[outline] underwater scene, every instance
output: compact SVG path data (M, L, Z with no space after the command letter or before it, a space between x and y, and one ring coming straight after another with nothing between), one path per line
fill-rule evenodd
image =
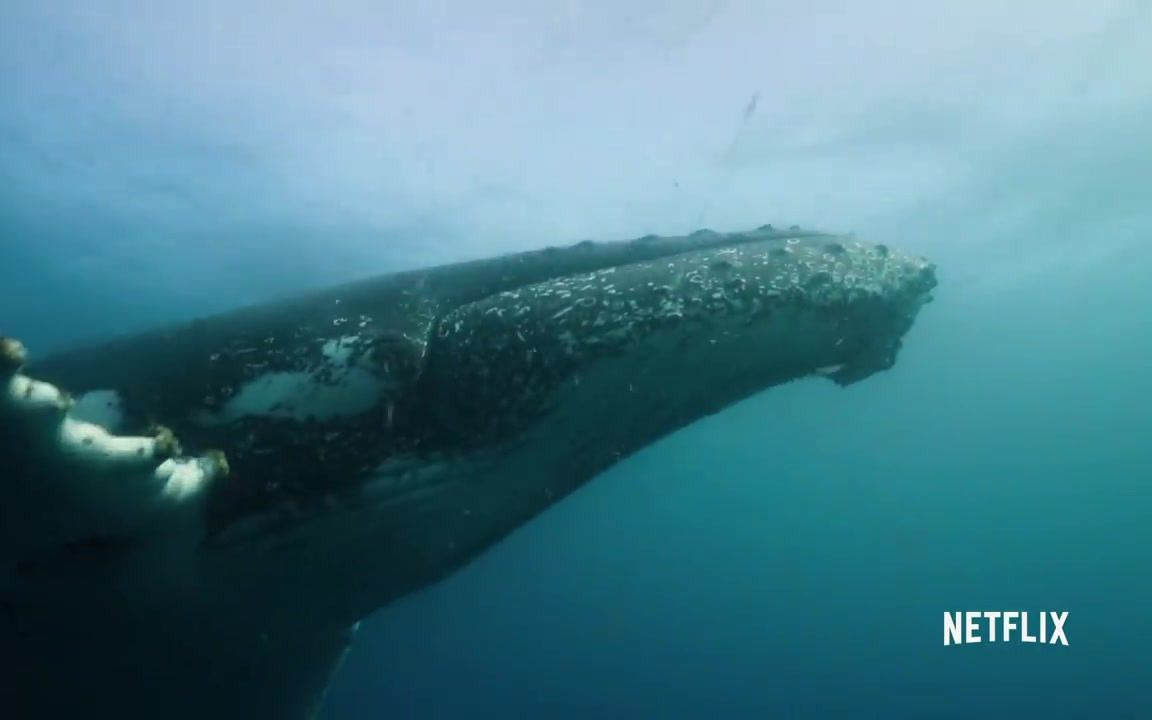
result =
M1152 4L1139 0L971 2L680 0L354 0L233 3L11 0L0 6L0 657L0 717L371 719L388 718L1152 718L1152 711L1152 140Z

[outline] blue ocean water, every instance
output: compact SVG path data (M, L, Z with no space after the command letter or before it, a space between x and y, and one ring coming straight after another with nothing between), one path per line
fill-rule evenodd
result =
M242 12L227 4L14 4L0 8L0 331L21 337L39 354L91 337L134 330L369 274L575 240L792 223L850 232L930 257L940 266L937 301L923 310L894 369L845 389L814 379L762 393L632 456L450 578L369 618L329 693L324 720L372 718L1152 717L1147 645L1152 639L1152 493L1152 134L1152 17L1144 3L870 4L638 3L626 11L596 3L565 3L561 10L503 1L481 12L458 3L297 3ZM1068 648L1005 643L943 647L946 610L1068 610Z
M1152 578L1146 568L1151 516L1147 485L1152 465L1149 425L1152 303L1145 252L1119 264L1047 278L986 299L962 298L943 271L938 302L926 309L892 372L844 390L814 379L772 390L694 426L622 463L444 584L401 602L370 621L330 694L327 718L415 717L1147 717L1152 710L1146 655L1151 632ZM986 609L1068 610L1068 647L1007 643L944 647L942 612Z

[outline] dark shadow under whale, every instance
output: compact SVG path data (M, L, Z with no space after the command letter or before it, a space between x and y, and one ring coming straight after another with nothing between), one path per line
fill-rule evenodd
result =
M932 264L847 237L764 226L759 230L576 245L390 275L71 351L28 366L18 342L0 342L0 646L4 655L3 701L8 717L65 717L80 712L113 712L125 717L301 718L314 711L359 619L392 600L442 578L618 460L692 422L771 386L815 374L846 385L891 367L906 333L937 282Z

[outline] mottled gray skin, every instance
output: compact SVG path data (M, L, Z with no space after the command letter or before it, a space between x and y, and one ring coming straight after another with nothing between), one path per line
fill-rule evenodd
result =
M116 390L129 428L156 421L174 429L188 451L220 447L229 458L233 474L212 487L200 541L187 545L149 536L103 538L19 563L15 588L5 590L1 644L11 657L5 700L40 713L111 710L125 717L302 717L315 705L356 621L395 598L440 579L616 461L685 425L765 388L816 373L845 385L892 366L903 336L936 283L932 265L843 237L766 228L743 234L710 233L555 249L381 278L69 353L33 366L28 372L74 392ZM275 372L309 371L323 384L342 381L320 348L335 338L352 336L349 354L364 361L383 388L369 407L336 417L302 417L291 407L243 417L224 412L243 386Z

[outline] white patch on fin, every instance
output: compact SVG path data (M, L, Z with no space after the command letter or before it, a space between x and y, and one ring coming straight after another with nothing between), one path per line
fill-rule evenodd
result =
M113 535L137 535L150 530L170 534L179 526L190 532L199 532L198 509L208 482L229 472L223 453L210 452L201 457L181 457L179 444L170 431L160 428L151 436L118 436L98 424L73 415L74 402L56 386L22 375L23 355L15 356L13 341L0 338L0 397L0 445L19 450L20 460L36 470L0 488L0 539L6 556L14 557L94 537ZM92 400L90 410L116 394L101 390Z

